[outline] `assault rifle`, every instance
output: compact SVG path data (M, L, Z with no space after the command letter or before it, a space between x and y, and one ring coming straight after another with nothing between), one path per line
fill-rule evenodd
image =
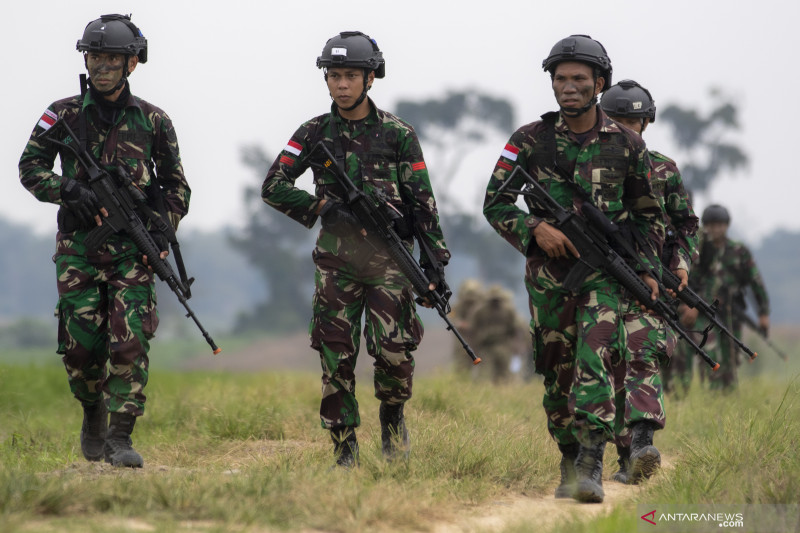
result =
M620 285L629 291L633 298L662 317L669 326L693 348L715 372L720 365L705 352L679 324L677 312L672 306L660 299L651 300L652 291L637 273L611 245L607 239L606 231L594 224L589 224L586 219L564 208L527 172L518 165L511 174L498 189L490 205L496 202L503 192L515 193L529 198L541 209L545 211L555 219L555 225L573 244L580 254L576 264L566 277L563 286L576 291L587 274L594 271L602 271L618 281ZM514 189L510 187L518 175L524 181L522 189ZM587 214L594 206L584 202L582 212ZM605 215L599 213L609 224L613 224Z
M676 294L676 298L691 308L695 308L706 317L709 323L702 333L702 339L698 344L700 348L704 346L713 327L716 327L748 355L751 362L757 357L757 353L748 348L744 343L731 333L729 329L716 317L719 312L719 300L715 300L713 304L709 304L687 286L679 292L680 278L667 268L662 262L661 277L651 269L647 269L649 274L659 282L660 289L663 293L667 289L672 291ZM619 230L619 227L612 222L593 205L584 205L583 213L591 223L602 229L605 235L613 240L619 247L632 253L632 249Z
M168 261L160 257L160 247L150 234L140 215L140 211L150 220L155 229L166 235L170 234L172 227L148 206L146 194L134 182L125 170L121 167L113 174L106 171L98 165L89 149L78 146L78 137L63 119L58 119L54 125L39 135L40 138L70 150L76 157L88 174L88 184L97 197L99 204L107 210L108 216L102 217L102 224L89 230L85 243L88 249L96 249L112 235L124 232L133 242L139 251L146 256L148 264L161 280L165 282L176 296L187 312L186 317L192 318L215 354L221 352L186 302L191 297L190 286L195 279L179 279ZM172 245L177 257L179 253L176 239L172 239Z
M402 239L395 230L395 221L403 216L395 207L391 205L383 192L377 190L369 194L357 188L344 171L335 162L335 157L321 140L312 149L306 157L311 165L331 170L347 195L344 201L364 228L365 232L364 241L375 251L386 251L403 274L407 277L418 296L417 303L427 302L436 310L447 326L447 330L452 331L475 365L482 362L446 315L450 312L449 298L453 293L442 278L438 289L433 290L429 288L431 281L419 263L407 249ZM312 155L318 151L322 152L326 158L323 163L314 162ZM428 259L436 270L443 272L443 266L434 264L435 260L429 253ZM426 246L417 231L417 239L424 251Z
M788 361L788 355L784 352L773 343L770 340L765 332L755 321L752 317L745 312L745 310L735 305L734 310L734 320L742 322L759 335L759 336L768 346L774 350L783 361Z

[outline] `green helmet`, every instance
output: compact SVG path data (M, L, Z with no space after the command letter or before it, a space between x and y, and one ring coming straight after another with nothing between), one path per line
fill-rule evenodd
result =
M360 31L346 31L329 39L324 46L321 54L316 61L316 67L321 68L356 67L374 71L376 78L383 78L385 74L385 62L375 40Z
M599 42L587 35L575 34L559 41L551 50L550 54L542 62L543 69L553 75L556 67L560 62L571 61L582 62L600 70L600 76L605 79L604 90L611 86L612 65L604 46Z
M602 97L600 103L601 108L610 116L614 117L635 118L649 118L650 122L654 122L656 113L656 106L649 91L635 81L626 79L621 81L607 90Z
M85 29L82 38L77 41L76 48L82 52L94 52L126 55L130 56L134 55L138 57L140 63L147 63L147 41L140 30L132 23L130 15L109 14L111 15L104 15L88 24Z
M727 224L730 224L730 215L726 208L717 204L712 204L705 209L702 214L701 221L703 224L719 222Z

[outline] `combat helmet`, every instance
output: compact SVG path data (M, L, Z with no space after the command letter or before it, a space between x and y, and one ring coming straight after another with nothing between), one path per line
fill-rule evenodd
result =
M612 85L612 69L611 62L603 45L589 36L580 34L574 34L562 39L554 45L549 54L542 62L543 70L553 75L556 67L560 63L566 61L575 61L585 63L600 71L600 75L605 81L603 91Z
M76 48L82 52L95 52L115 54L121 54L127 56L137 56L140 63L147 63L147 41L138 27L132 23L130 15L108 14L87 24L81 39L77 41Z
M325 77L327 81L327 69L331 68L354 67L364 69L363 84L363 89L361 94L354 104L342 110L348 111L355 109L363 102L369 89L367 81L369 71L375 72L375 78L383 78L385 74L385 61L376 41L364 33L357 31L346 31L328 39L316 61L317 67L325 70Z
M353 67L363 68L375 72L375 78L383 78L385 74L385 61L376 41L364 33L357 31L347 31L339 34L329 39L324 46L321 54L317 59L316 64L318 68Z
M718 204L711 204L703 212L701 219L702 224L705 224L719 222L727 224L730 224L730 216L728 210L724 207Z
M648 119L651 123L655 121L656 107L653 99L649 91L634 80L626 79L609 88L603 95L600 101L601 108L610 116L615 117Z

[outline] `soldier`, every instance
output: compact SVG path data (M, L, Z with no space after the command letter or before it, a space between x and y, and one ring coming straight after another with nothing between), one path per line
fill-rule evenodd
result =
M310 326L311 346L320 353L322 372L321 426L330 431L338 466L350 467L358 464L358 446L355 430L360 424L354 374L358 353L361 315L365 314L365 335L369 354L374 358L374 390L380 404L382 450L387 459L408 455L409 441L403 411L405 402L412 396L413 353L422 339L423 328L416 311L410 283L383 250L367 256L359 222L344 202L346 193L329 170L313 167L315 195L295 187L295 180L311 165L305 157L320 140L330 147L356 186L367 192L382 191L390 203L406 215L397 230L411 248L415 227L438 261L446 264L450 258L439 223L437 209L418 137L411 126L395 116L377 108L367 93L376 78L384 78L385 60L375 41L361 32L343 32L328 40L316 62L322 69L332 101L331 112L309 120L296 131L269 170L262 188L262 200L310 229L319 217L322 225L312 257L316 266L312 321ZM431 265L422 266L432 274Z
M510 367L511 359L517 345L518 323L517 313L514 307L511 293L498 285L492 285L488 290L485 298L476 308L471 318L471 324L469 329L472 333L471 337L475 350L482 355L483 360L488 363L492 382L496 384L507 382L511 376ZM475 371L480 371L480 367L475 367Z
M759 330L767 334L769 327L769 299L762 277L748 248L743 243L728 239L727 234L731 219L728 210L721 205L713 204L704 209L701 219L703 230L697 267L692 274L691 282L695 291L708 302L719 301L719 318L737 338L741 338L742 330L741 320L736 318L738 310L743 311L745 307L745 292L748 287L752 290L757 308ZM705 346L705 351L721 364L720 370L709 375L709 386L713 389L730 389L735 387L737 379L737 366L741 363L738 348L731 340L712 331ZM686 321L691 323L697 320L696 330L703 330L707 323L704 317L697 318L697 309L688 309Z
M142 456L132 448L131 434L137 417L143 416L149 363L149 344L158 324L154 275L130 238L120 233L111 236L98 250L87 249L84 243L89 229L102 224L102 217L109 215L87 183L87 174L71 152L37 138L57 120L63 120L81 136L79 140L109 172L123 167L143 191L154 209L165 204L167 217L175 228L188 210L190 189L184 176L175 130L169 117L161 109L131 94L129 76L139 64L147 62L147 41L128 16L106 15L89 23L77 45L89 74L88 92L53 102L45 111L34 130L18 164L22 183L38 200L59 205L57 243L55 257L58 294L58 353L62 354L72 394L82 403L84 414L81 436L81 450L88 461L104 460L116 466L143 467ZM163 234L152 235L162 248L161 258L166 257L168 244ZM56 156L60 156L62 175L52 172Z
M665 416L660 368L668 367L676 341L676 335L659 316L643 311L635 302L631 302L624 322L628 339L626 356L617 368L615 382L617 389L617 434L616 445L619 456L620 469L612 479L626 483L636 483L643 478L649 478L660 465L660 455L653 443L654 431L665 428ZM663 264L675 273L681 281L680 290L688 286L688 275L692 261L696 257L698 220L693 211L679 171L673 160L653 150L649 150L652 168L650 185L663 205L667 237L662 256ZM656 106L649 91L633 80L624 80L606 90L599 104L609 117L640 135L655 120Z
M613 367L625 353L622 319L628 305L616 280L598 271L589 274L575 294L563 288L563 281L580 254L569 239L553 225L555 220L527 199L529 213L515 205L517 194L507 190L492 204L498 190L517 165L522 166L566 208L579 210L584 201L593 203L615 222L629 220L653 255L659 252L664 230L660 204L649 187L649 158L642 138L609 119L595 100L611 83L612 66L603 44L585 35L573 35L558 42L543 63L544 70L550 72L553 91L561 111L544 115L541 120L521 127L512 136L502 152L487 187L483 213L496 231L527 257L525 282L528 289L536 371L544 376L545 392L543 402L550 432L562 453L560 482L555 497L572 497L583 502L602 502L602 462L606 440L613 438L615 413ZM656 281L643 273L642 277L657 298Z
M450 317L454 325L459 331L468 343L472 345L472 315L477 306L482 302L485 296L483 287L479 281L471 278L463 281L459 287L456 300L452 306ZM452 355L454 368L458 371L468 368L464 366L467 362L464 358L464 349L460 342L454 340Z

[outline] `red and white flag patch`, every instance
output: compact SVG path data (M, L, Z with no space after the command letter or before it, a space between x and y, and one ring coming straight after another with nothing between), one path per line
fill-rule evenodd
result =
M302 150L302 146L298 143L292 140L289 140L284 150L296 156L299 156Z
M412 171L417 171L421 170L426 169L426 165L424 161L413 163L412 164Z
M517 148L509 144L507 144L501 153L501 157L504 157L512 161L516 161L519 152L519 148Z
M58 118L56 114L52 110L46 109L43 114L38 123L38 126L42 127L45 130L47 130L54 125Z

